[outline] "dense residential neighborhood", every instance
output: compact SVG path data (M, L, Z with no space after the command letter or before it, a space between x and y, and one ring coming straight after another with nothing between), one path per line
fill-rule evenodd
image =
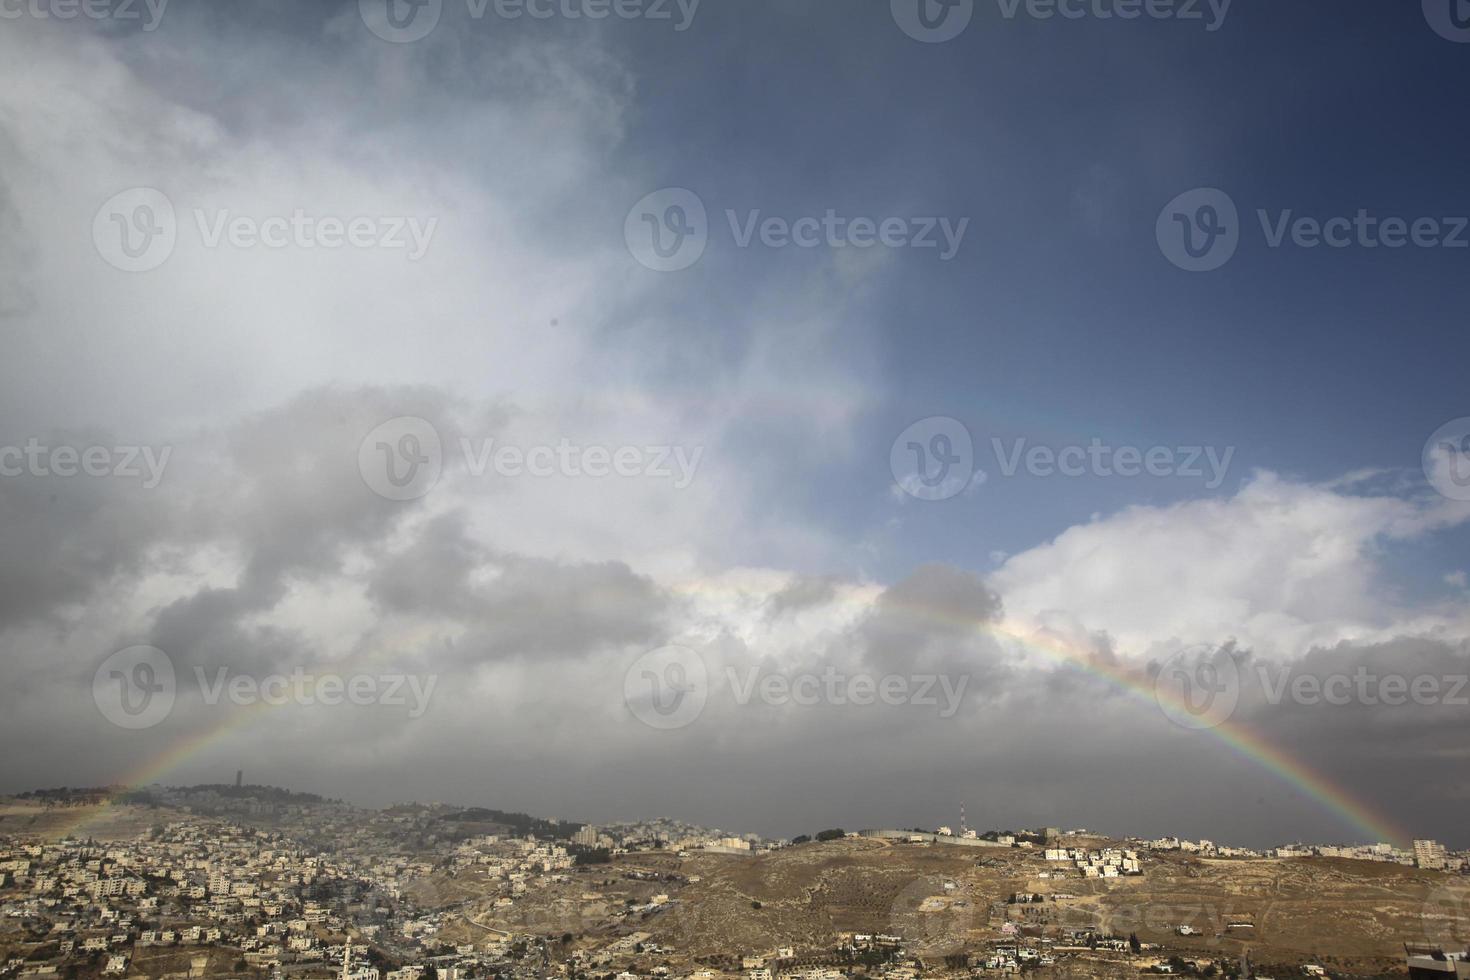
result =
M120 802L75 791L13 802L0 823L0 977L349 977L355 980L472 980L560 976L575 980L843 980L854 976L898 980L943 974L1017 973L1058 968L1107 975L1183 972L1209 976L1250 972L1224 940L1253 936L1257 917L1241 907L1212 924L1197 910L1160 903L1132 920L1096 905L1097 896L1072 892L1068 882L1094 890L1200 859L1245 868L1288 861L1348 860L1397 864L1444 874L1466 868L1465 858L1429 840L1413 849L1292 844L1266 853L1177 838L1111 841L1080 831L833 830L784 842L661 820L593 826L480 809L414 804L372 811L285 790L238 786L148 790ZM726 944L683 949L684 940L709 930L700 898L704 870L739 869L767 854L844 855L844 848L922 863L939 854L974 868L1021 875L1034 889L989 899L961 874L924 875L890 899L881 930L831 929L826 941L745 946L731 933ZM134 833L95 833L97 825L126 816ZM1210 939L1210 956L1179 960L1200 939ZM25 823L51 827L53 832L26 834Z

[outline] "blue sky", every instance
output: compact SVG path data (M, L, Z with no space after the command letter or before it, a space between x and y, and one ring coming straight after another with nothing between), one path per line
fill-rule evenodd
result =
M903 254L875 278L854 328L885 395L872 417L867 464L880 459L887 434L929 414L961 417L983 442L993 433L1061 442L1096 437L1156 444L1237 446L1234 479L1260 467L1316 481L1368 466L1416 470L1424 437L1463 410L1465 252L1446 249L1268 249L1254 211L1447 217L1470 211L1470 197L1458 172L1469 139L1444 98L1465 79L1466 51L1432 33L1413 4L1235 4L1219 31L1180 22L1006 21L995 4L981 3L968 32L947 44L923 45L898 34L885 8L798 4L708 5L686 35L623 24L615 36L636 52L642 80L624 151L666 185L688 186L719 206L796 215L819 206L971 217L970 237L956 262ZM1202 491L1195 487L1082 480L987 491L921 522L915 551L945 550L957 522L995 548L1012 552L1098 511ZM1251 231L1231 265L1210 275L1186 274L1161 259L1153 234L1157 211L1178 192L1215 185L1234 196ZM810 272L825 256L711 251L698 267L660 287L671 308L714 316L691 296L739 304L766 285ZM868 526L885 516L884 494L816 495L813 517ZM872 466L855 465L832 480L854 489L870 481Z

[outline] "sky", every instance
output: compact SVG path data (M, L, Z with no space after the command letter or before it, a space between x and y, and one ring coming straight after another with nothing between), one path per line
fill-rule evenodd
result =
M1451 98L1470 78L1465 2L1018 0L373 0L240 3L0 0L0 741L0 789L253 780L374 804L437 799L595 822L661 816L783 837L829 827L937 826L1064 827L1253 844L1435 838L1464 847L1470 758L1470 405L1465 384L1470 139Z

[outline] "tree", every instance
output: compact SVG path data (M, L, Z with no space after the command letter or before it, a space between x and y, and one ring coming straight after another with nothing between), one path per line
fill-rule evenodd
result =
M845 830L838 828L823 830L816 835L816 840L820 842L825 842L845 837Z
M760 910L762 907L762 903L756 899L751 902L751 907L756 910Z
M811 841L811 836L802 834L804 835L799 835L792 840L792 844L795 845L807 843Z
M1133 954L1138 954L1141 950L1141 943L1136 933L1130 933L1128 940L1130 949Z

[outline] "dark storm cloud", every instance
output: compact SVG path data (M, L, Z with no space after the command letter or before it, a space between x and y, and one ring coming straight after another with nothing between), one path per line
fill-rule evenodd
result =
M652 643L659 634L660 618L668 603L661 589L620 562L568 564L537 558L501 556L495 564L499 578L482 592L483 603L477 617L478 627L469 634L465 645L478 655L501 656L521 655L578 656L610 646Z
M468 660L525 655L578 656L601 645L652 641L667 601L661 590L621 562L569 563L500 552L474 540L462 512L441 513L419 523L408 520L428 503L388 501L369 491L358 468L358 448L365 434L388 417L411 416L437 419L450 469L456 467L454 408L443 394L425 389L324 389L303 394L278 410L255 415L227 431L222 456L209 460L204 485L193 487L184 524L195 545L223 545L239 558L241 569L235 586L206 588L168 604L157 613L149 642L177 657L217 664L226 653L238 665L260 660L276 666L302 656L299 640L277 631L245 630L242 622L276 607L294 584L312 584L344 575L344 556L359 549L373 556L365 582L366 595L386 614L441 618L464 629L454 649ZM475 409L475 418L496 417L498 408Z
M768 616L773 619L816 606L822 606L835 599L838 580L828 577L795 576L791 583L783 588L768 599L766 605Z
M264 625L250 625L246 621L251 614L270 608L281 596L280 592L266 595L234 589L205 589L160 610L144 642L167 653L178 670L182 670L187 678L197 676L196 667L211 675L221 669L258 676L263 674L317 662L321 658L311 640L292 631Z
M1357 837L1289 785L1240 761L1212 734L1182 731L1145 698L1128 697L1090 671L1019 660L996 637L1004 600L981 576L948 565L930 564L884 589L843 630L816 630L777 656L765 637L839 604L851 585L836 578L793 578L763 599L744 640L728 631L702 646L714 672L709 705L698 721L680 733L653 732L630 718L622 702L622 667L629 655L670 641L687 611L652 579L619 562L564 561L506 551L476 532L451 470L442 492L403 505L370 493L356 466L361 437L385 417L418 413L455 434L459 418L503 418L503 408L461 404L432 389L323 388L215 431L189 433L157 490L29 479L4 487L8 634L16 643L38 612L79 624L81 607L212 552L222 555L228 579L189 586L145 612L144 629L113 632L113 645L145 641L168 651L185 677L221 668L252 674L324 662L326 634L268 621L300 589L359 591L375 613L359 647L391 646L390 664L443 675L429 711L416 721L381 710L315 713L239 736L259 766L349 796L365 793L385 752L411 770L383 799L443 795L463 779L462 747L496 744L493 772L518 804L591 818L661 812L786 834L831 821L910 824L950 819L955 799L969 799L972 819L999 824L1086 823L1117 832L1187 832L1256 844L1304 834L1285 828L1325 826L1324 836ZM1436 811L1461 796L1470 711L1448 700L1470 661L1463 643L1410 638L1316 649L1296 663L1267 661L1234 649L1242 680L1238 720L1366 800L1390 793L1422 832L1457 839ZM759 671L820 671L830 667L842 673L941 674L964 687L960 710L948 718L918 705L736 703L727 679ZM1271 694L1281 677L1353 675L1361 668L1375 675L1437 676L1446 700L1433 705L1325 704ZM92 649L74 665L78 697L49 715L88 731L100 723L85 698L91 670L104 650ZM208 730L219 718L193 698L182 701L175 725ZM1123 667L1106 633L1092 634L1092 657L1115 670ZM329 772L298 754L302 738L336 760ZM429 625L408 647L395 645L401 619ZM44 692L18 675L31 700L13 703L19 725ZM548 766L579 774L574 782L548 788L539 774ZM1229 785L1248 779L1260 801L1244 809ZM710 783L703 775L714 757L731 777ZM45 649L10 647L12 667ZM91 763L101 766L114 750L104 742ZM891 787L879 800L855 787ZM656 771L636 761L652 753L661 761ZM701 785L697 801L676 787Z
M998 618L1003 610L1001 597L990 588L980 576L950 565L928 564L919 567L909 576L886 590L877 602L877 611L885 624L906 625L936 636L962 635Z
M1470 646L1464 641L1448 642L1425 637L1406 637L1378 643L1344 644L1314 649L1294 664L1242 657L1240 718L1275 743L1303 747L1335 772L1349 773L1364 785L1395 785L1415 787L1410 791L1435 796L1447 787L1468 785L1462 747L1470 743Z
M467 662L518 656L578 657L597 649L632 643L651 643L658 637L669 602L662 589L621 562L569 563L497 552L472 539L462 514L445 514L425 523L409 546L384 559L369 580L368 595L386 611L417 616L442 616L461 624L467 632L455 643L455 655Z
M157 489L144 489L141 478L60 477L25 472L0 478L0 634L10 625L51 617L61 609L86 603L103 584L122 574L136 574L142 569L146 549L172 535L174 519L165 509ZM23 450L30 438L43 447L115 447L124 442L103 429L84 432L53 432L0 441L11 450ZM22 466L12 454L6 465Z
M144 486L145 477L21 474L0 483L0 626L53 613L58 606L84 603L122 571L134 576L165 570L177 556L171 549L224 545L238 552L246 563L233 597L200 593L211 619L266 608L279 599L286 576L335 569L345 548L376 541L399 521L409 508L370 493L358 470L357 453L363 436L382 421L400 414L448 414L444 396L413 388L400 391L323 389L302 395L276 410L257 414L222 431L183 432L176 441L126 449L141 461L144 449L162 463L157 487ZM52 432L12 440L18 449L31 439L43 447L124 447L125 441L102 429L83 432Z
M455 512L436 516L423 525L411 545L383 559L374 573L368 587L368 595L385 610L428 615L433 614L461 618L474 616L479 604L471 578L490 558L490 550L469 537L465 514Z
M1001 598L977 574L948 565L927 564L883 591L868 618L859 626L855 638L869 664L884 670L944 670L971 674L988 683L995 679L992 671L1003 671L994 643L986 629L1004 613Z

